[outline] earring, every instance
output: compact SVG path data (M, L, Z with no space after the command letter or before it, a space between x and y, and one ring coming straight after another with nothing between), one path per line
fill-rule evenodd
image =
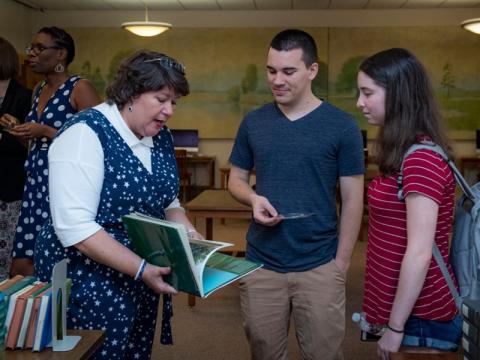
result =
M133 107L131 106L132 105L128 106L128 111L131 112L133 111Z
M60 73L64 72L65 68L63 64L62 63L58 63L55 67L55 69L54 67L55 72Z

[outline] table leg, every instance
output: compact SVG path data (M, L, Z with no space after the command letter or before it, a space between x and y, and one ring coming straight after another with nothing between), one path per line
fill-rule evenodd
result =
M206 218L206 239L208 240L212 240L213 238L213 219L211 218Z

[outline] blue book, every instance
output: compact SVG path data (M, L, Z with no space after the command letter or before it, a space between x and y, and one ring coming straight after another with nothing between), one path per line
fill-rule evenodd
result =
M36 322L36 327L34 343L33 347L33 351L42 351L45 347L51 343L52 339L52 292L51 288L42 296L40 308L38 315L38 318Z

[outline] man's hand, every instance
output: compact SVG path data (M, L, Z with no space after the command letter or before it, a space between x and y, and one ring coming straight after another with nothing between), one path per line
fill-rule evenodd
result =
M336 257L335 260L334 260L339 269L345 274L347 274L348 269L350 265L349 261L348 263L344 261L340 258Z
M255 194L252 196L251 201L253 213L254 220L258 223L267 226L274 226L279 223L282 219L278 214L276 210L270 203L267 198Z

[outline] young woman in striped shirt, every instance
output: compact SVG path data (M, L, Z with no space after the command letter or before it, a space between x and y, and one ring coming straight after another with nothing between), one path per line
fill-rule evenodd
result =
M451 233L455 192L455 180L449 167L438 154L430 150L416 150L405 159L403 174L403 187L405 201L398 200L397 194L398 190L397 179L404 154L413 143L432 142L438 144L451 156L451 149L443 127L439 110L425 69L416 57L408 50L395 48L380 52L364 60L360 67L357 80L359 93L357 105L370 124L380 127L374 150L381 174L370 183L368 190L369 221L365 292L363 307L368 323L385 325L386 331L378 343L377 352L379 359L388 359L389 353L398 351L401 346L427 347L442 350L455 350L461 335L461 323L453 298L436 262L432 256L433 242L437 244L450 272L453 276L448 259L448 240Z

